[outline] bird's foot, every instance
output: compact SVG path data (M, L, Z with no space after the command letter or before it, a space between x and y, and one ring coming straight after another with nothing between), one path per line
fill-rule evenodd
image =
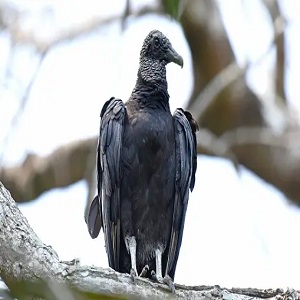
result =
M146 277L147 274L149 270L149 266L147 265L145 265L140 274L139 277Z
M175 293L175 287L174 283L172 279L169 275L166 275L163 279L163 281L169 288L171 292L171 293Z
M134 282L136 277L137 277L137 271L135 269L131 268L130 273L131 280Z
M163 283L162 278L158 277L153 269L151 272L151 278L154 282L159 283Z
M171 293L175 293L175 287L172 278L168 275L167 274L164 278L157 276L154 270L152 270L151 273L151 278L154 282L167 285Z

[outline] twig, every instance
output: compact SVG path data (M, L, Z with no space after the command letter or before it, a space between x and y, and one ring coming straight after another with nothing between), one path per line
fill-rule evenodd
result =
M110 24L116 21L121 20L122 15L114 15L103 18L104 17L94 17L71 28L69 28L58 33L52 38L43 39L35 35L34 32L27 32L22 30L22 28L17 28L12 31L12 39L16 41L20 44L29 44L36 47L37 51L43 53L50 49L59 45L66 42L69 42L92 33L102 27ZM136 16L136 17L151 13L160 13L159 7L150 7L147 6L140 9L139 11L131 13L131 16Z
M282 103L286 104L286 97L284 85L285 81L285 60L286 56L285 49L285 32L286 22L281 14L279 5L278 0L263 0L263 2L269 12L270 16L272 20L273 24L274 36L278 31L283 33L275 39L276 54L275 71L275 85L276 93L279 97L275 99L281 99Z
M203 153L203 150L208 152L211 155L213 155L229 159L232 162L235 169L238 174L239 172L239 163L234 153L229 146L226 140L222 140L217 136L213 134L210 130L206 129L200 128L196 135L197 137L197 141L198 153Z
M30 80L20 101L20 104L18 109L14 115L12 119L10 129L6 134L3 140L2 145L2 151L0 155L0 163L2 166L3 162L3 158L8 142L9 138L13 132L16 128L18 121L20 121L22 114L27 103L33 86L40 71L43 62L47 54L47 50L46 52L41 53L39 61L37 66Z
M40 58L37 66L22 96L18 110L13 116L10 129L7 133L2 142L3 146L0 155L0 164L2 164L5 151L10 137L16 127L17 123L21 118L21 115L28 101L29 96L33 86L48 52L53 48L65 42L69 42L75 39L79 38L115 21L120 19L120 15L110 16L106 18L99 18L99 17L91 19L72 28L70 28L59 33L54 37L47 40L42 39L41 37L37 37L33 32L26 32L20 27L16 27L9 23L5 24L10 32L12 39L12 44L14 45L29 44L35 47L40 54ZM157 7L150 7L146 6L136 12L130 14L134 16L140 16L146 14L155 12L159 13L160 9ZM6 70L10 70L8 66ZM12 59L12 54L10 58Z

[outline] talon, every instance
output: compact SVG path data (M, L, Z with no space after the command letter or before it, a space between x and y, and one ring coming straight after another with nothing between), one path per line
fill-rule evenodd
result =
M166 275L163 279L163 283L165 283L169 288L171 292L171 293L175 293L175 288L174 283L172 279L169 275Z
M149 271L149 266L147 265L145 265L140 274L139 277L146 277L147 272Z
M152 270L151 273L151 278L154 282L159 283L160 283L154 270Z
M157 275L153 269L151 272L151 278L154 282L162 284L164 283L163 280L163 278Z
M136 276L137 278L137 272L132 268L131 267L130 274L131 279L134 283Z

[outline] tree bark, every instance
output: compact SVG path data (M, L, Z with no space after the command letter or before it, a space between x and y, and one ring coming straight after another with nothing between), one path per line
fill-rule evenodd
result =
M0 275L3 280L10 290L14 297L21 299L41 298L46 299L96 299L102 299L101 296L118 296L135 299L158 299L170 297L177 299L246 299L260 299L265 298L276 299L280 296L290 295L292 297L300 296L296 290L279 290L235 289L227 289L216 286L200 286L190 287L176 284L176 293L171 295L166 286L151 282L146 279L137 278L134 284L128 274L121 274L109 269L86 266L80 266L79 261L64 262L59 260L57 253L50 246L46 245L38 238L6 189L0 181Z

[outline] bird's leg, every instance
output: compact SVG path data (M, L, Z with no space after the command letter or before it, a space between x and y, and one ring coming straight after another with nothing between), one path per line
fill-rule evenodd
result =
M161 266L162 253L160 249L158 249L155 251L156 269L156 273L153 269L151 272L151 276L153 280L159 283L163 283L162 272L162 264Z
M163 279L162 276L162 251L159 249L158 248L155 252L156 262L156 274L152 269L151 273L152 279L157 282L159 283L163 283L167 285L172 293L176 292L175 291L174 283L173 282L172 278L168 275L166 275Z
M158 248L155 252L156 260L156 275L158 280L161 281L162 281L162 251L159 249Z
M136 258L136 240L134 236L129 237L128 235L125 239L125 242L127 250L130 255L131 261L131 267L130 274L133 281L137 275Z

